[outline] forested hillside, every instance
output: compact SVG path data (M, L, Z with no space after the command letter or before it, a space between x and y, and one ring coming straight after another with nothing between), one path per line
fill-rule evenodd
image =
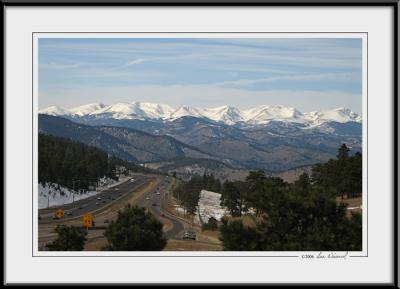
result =
M349 198L362 196L362 157L359 152L353 156L349 156L349 149L345 144L338 149L337 159L333 159L324 164L314 166L312 176L305 173L293 184L286 183L280 178L267 177L262 171L252 171L245 181L225 182L222 189L222 205L228 208L232 217L224 219L220 228L224 249L236 251L245 250L273 251L312 250L358 251L362 249L362 214L347 210L347 205L343 202L338 202L336 197Z
M211 175L197 176L186 182L181 182L174 192L174 196L178 199L189 214L194 214L199 200L199 193L203 189L221 193L221 205L229 210L229 215L222 218L219 228L224 251L305 251L310 250L331 251L358 251L362 249L362 206L355 210L347 208L347 201L354 198L361 199L362 195L362 155L357 151L354 155L344 143L337 151L336 158L325 163L313 166L310 174L304 173L293 183L284 182L281 178L267 176L264 171L251 171L244 181L227 181L222 184Z
M362 157L361 153L357 152L352 156L350 156L350 150L346 145L342 145L338 150L337 159L330 159L327 163L315 165L312 171L312 178L315 183L322 186L327 190L333 190L336 195L343 197L357 197L362 195Z
M95 183L99 178L103 177L116 178L116 165L117 159L111 157L105 152L97 148L80 143L57 137L40 133L38 142L39 152L39 182L52 182L69 188L73 188L73 180L79 180L79 189L87 189L89 185Z

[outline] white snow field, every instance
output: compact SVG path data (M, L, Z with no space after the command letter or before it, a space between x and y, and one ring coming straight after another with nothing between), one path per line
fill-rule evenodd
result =
M103 178L99 179L99 186L96 191L75 192L72 190L54 183L49 183L47 182L43 184L39 183L38 188L38 208L40 209L68 204L73 202L93 196L99 193L103 190L120 184L121 183L126 181L129 177L120 177L118 181L113 180L109 178Z
M221 199L221 194L205 190L201 190L200 197L195 218L195 222L198 224L206 223L212 217L219 221L225 215L229 214L228 210L220 205Z

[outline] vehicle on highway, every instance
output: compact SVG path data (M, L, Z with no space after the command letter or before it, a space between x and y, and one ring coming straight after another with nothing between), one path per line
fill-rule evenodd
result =
M52 216L52 220L57 220L58 218L56 216Z
M120 189L119 188L115 188L116 191Z
M111 200L115 200L115 198L113 197L111 197Z
M156 195L160 195L161 193L160 192L156 192Z
M96 201L95 205L99 205L101 203L97 202Z
M186 240L196 240L196 233L193 231L185 231L183 235L183 239Z
M102 198L100 197L98 197L97 200L102 200Z
M146 200L150 200L150 197L146 197Z
M132 178L129 180L132 182L136 181Z
M152 203L152 206L157 206L157 204L156 203Z
M73 213L71 212L67 212L66 215L73 215Z

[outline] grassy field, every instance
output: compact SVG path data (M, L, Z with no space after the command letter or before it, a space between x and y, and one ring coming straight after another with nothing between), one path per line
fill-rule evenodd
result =
M188 240L168 240L167 245L164 249L164 251L218 251L222 250L222 246L220 244L210 243Z

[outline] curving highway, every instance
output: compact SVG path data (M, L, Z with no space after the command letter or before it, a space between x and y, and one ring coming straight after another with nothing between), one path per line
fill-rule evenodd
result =
M138 202L139 206L147 208L151 212L161 221L168 220L172 225L165 233L167 239L181 239L180 236L185 227L185 222L179 219L175 216L167 212L164 208L171 192L172 178L168 177L164 177L158 184L156 188L152 190L150 190L141 197Z

